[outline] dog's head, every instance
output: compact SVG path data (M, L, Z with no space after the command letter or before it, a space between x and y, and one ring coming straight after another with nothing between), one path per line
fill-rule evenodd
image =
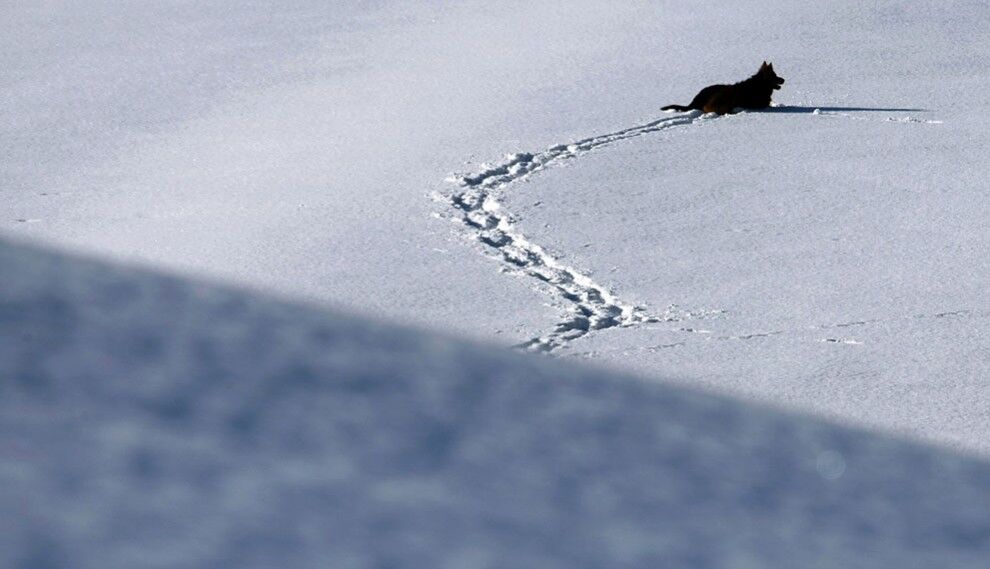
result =
M786 80L776 74L773 68L773 64L764 61L756 75L771 85L774 90L779 90Z

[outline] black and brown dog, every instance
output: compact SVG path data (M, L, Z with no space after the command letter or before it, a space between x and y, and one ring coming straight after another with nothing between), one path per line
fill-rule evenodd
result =
M730 85L711 85L701 90L687 106L670 105L661 109L680 111L699 110L708 113L712 112L722 115L734 112L738 109L762 109L770 106L773 91L778 90L785 81L774 72L773 65L764 61L758 72L744 81Z

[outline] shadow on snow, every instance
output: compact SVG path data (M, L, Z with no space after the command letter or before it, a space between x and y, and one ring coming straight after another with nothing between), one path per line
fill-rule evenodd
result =
M799 106L779 105L781 106L770 107L754 112L781 113L803 113L810 114L816 111L825 112L931 112L927 109L913 108L894 108L872 107L853 107L831 106Z

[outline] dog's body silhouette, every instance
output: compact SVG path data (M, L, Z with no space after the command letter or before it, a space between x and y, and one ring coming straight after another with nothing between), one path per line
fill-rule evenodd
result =
M734 112L738 109L763 109L770 106L773 91L778 90L785 81L774 72L772 63L764 61L758 72L746 80L730 85L711 85L701 90L687 106L677 105L668 105L661 110L687 111L698 110L707 113L713 112L722 115Z

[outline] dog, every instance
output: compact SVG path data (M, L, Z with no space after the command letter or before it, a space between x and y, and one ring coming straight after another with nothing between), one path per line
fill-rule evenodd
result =
M772 63L764 61L758 72L746 80L730 85L711 85L701 90L687 106L675 105L669 105L660 109L666 111L683 111L698 110L708 113L716 113L720 115L737 112L738 109L763 109L770 106L773 90L779 90L785 81L775 73Z

